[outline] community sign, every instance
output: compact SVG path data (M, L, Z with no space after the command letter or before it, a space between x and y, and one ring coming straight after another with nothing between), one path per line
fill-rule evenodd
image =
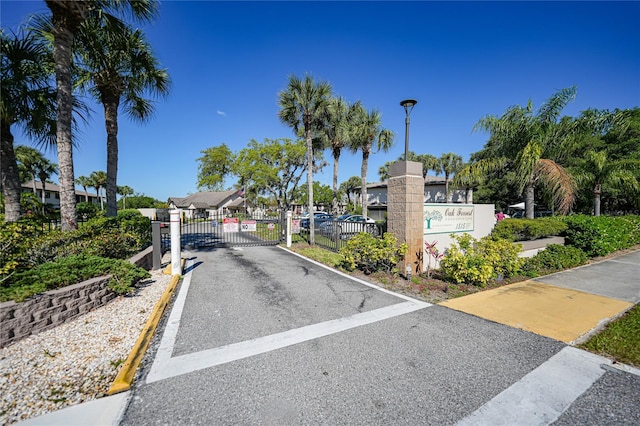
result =
M469 232L474 230L474 206L462 204L424 204L423 210L424 214L424 235L434 234L465 232Z

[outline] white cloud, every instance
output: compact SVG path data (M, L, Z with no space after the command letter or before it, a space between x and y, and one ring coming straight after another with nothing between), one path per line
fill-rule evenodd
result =
M227 115L226 112L219 110L216 111L217 115L221 116L225 116Z

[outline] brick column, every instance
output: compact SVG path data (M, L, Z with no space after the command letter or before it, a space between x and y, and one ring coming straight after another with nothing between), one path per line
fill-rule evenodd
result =
M411 266L412 274L423 273L424 225L423 209L424 199L424 179L422 175L422 164L417 162L409 162L399 161L391 165L388 185L387 208L387 230L397 238L399 243L405 242L409 248L405 260L402 273L406 272L406 266Z

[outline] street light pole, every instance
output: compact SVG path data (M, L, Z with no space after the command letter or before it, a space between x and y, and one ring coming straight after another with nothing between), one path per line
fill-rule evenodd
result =
M400 104L404 109L406 114L405 125L405 162L409 161L408 157L409 147L409 132L410 118L410 114L413 108L417 104L417 100L411 99L407 99L400 102Z

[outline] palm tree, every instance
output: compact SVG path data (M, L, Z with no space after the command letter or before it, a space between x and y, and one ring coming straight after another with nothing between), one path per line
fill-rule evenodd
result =
M635 192L637 197L640 190L640 183L634 173L640 170L640 160L636 159L609 160L605 151L587 151L579 169L573 170L573 175L578 183L589 186L593 194L594 216L600 216L601 212L601 196L603 189L618 187L625 188L630 191Z
M332 210L333 214L337 215L339 209L338 190L338 179L339 161L342 149L349 144L354 114L358 107L359 101L355 104L351 105L341 97L331 98L327 110L327 115L323 131L323 135L327 140L327 145L332 153L334 162L333 175L333 191Z
M127 0L123 1L111 0L95 0L90 2L80 1L52 0L45 0L46 4L52 13L52 27L54 68L56 77L57 105L56 140L60 173L60 194L61 226L64 231L77 229L76 205L72 148L73 148L72 127L72 56L75 35L80 31L82 24L91 15L104 13L110 11L119 12L129 10L135 18L147 20L155 15L157 8L157 3L150 0Z
M107 174L103 171L95 171L90 174L89 178L91 181L91 187L96 189L97 196L100 200L101 210L104 210L104 206L102 194L102 189L106 186Z
M365 217L367 214L367 193L366 180L368 168L368 161L370 154L381 150L386 152L391 148L394 138L393 132L387 129L382 128L381 121L381 114L376 110L367 111L363 106L359 105L356 114L356 123L350 146L350 148L353 152L362 151L361 180L361 191L362 213Z
M354 194L354 198L357 191L359 187L360 189L361 181L360 177L356 176L352 176L347 180L343 182L340 186L340 191L346 194L348 204L351 204L351 194Z
M530 100L525 107L512 105L501 117L489 115L479 120L474 127L474 131L483 130L490 133L490 138L478 160L461 170L461 181L473 181L488 173L504 168L509 168L515 172L516 180L515 184L519 192L524 193L525 213L527 218L534 218L534 191L536 184L540 183L551 192L553 202L559 213L567 213L574 203L576 187L574 180L568 172L551 158L554 152L561 151L562 147L571 142L578 130L566 120L559 120L560 114L566 105L576 97L576 86L559 91L550 97L535 114Z
M311 76L305 75L304 80L294 76L289 77L287 88L279 93L279 102L280 110L278 114L281 122L293 128L294 133L298 136L299 130L303 131L307 149L307 169L308 211L313 215L313 165L314 161L313 138L314 132L318 132L323 126L323 118L325 117L332 89L328 82L315 82ZM310 220L310 245L315 243L314 220Z
M20 173L17 162L12 129L14 125L20 126L29 137L40 143L47 145L55 143L55 92L50 89L48 67L50 53L44 44L38 41L31 32L22 37L6 35L4 31L0 30L1 41L0 96L0 182L4 196L6 223L18 220L22 213L20 204L21 184Z
M34 148L22 145L20 145L15 148L15 156L20 168L22 169L23 174L27 176L32 182L33 193L37 195L37 184L36 186L37 178L38 164L39 164L46 160L43 156L41 152Z
M117 187L117 191L122 197L123 205L123 209L126 209L126 197L134 194L134 190L130 187L125 185L126 186L119 186Z
M87 187L89 187L93 184L90 178L85 176L79 176L79 177L75 179L75 184L78 185L82 186L85 193L85 202L89 202Z
M464 164L462 157L456 154L451 152L443 154L438 160L440 171L441 169L445 176L445 191L447 203L452 203L452 195L449 188L450 178L451 176L461 170Z
M134 30L124 25L112 27L108 21L102 22L97 19L87 20L78 38L81 58L79 81L79 86L93 95L97 101L103 104L107 136L106 216L113 216L117 214L116 195L117 191L118 147L118 114L120 105L128 116L140 122L148 120L153 112L153 103L142 96L146 94L163 96L169 92L169 76L166 69L161 69L151 47L140 30Z
M53 163L45 158L43 156L36 166L36 173L41 183L42 187L41 202L42 200L42 214L45 215L46 195L45 188L46 180L53 174L58 174L58 169L57 164Z
M412 151L408 152L409 161L421 162L422 166L422 172L423 178L426 178L429 170L433 170L437 174L441 173L439 160L435 156L428 154L421 154L419 155ZM382 181L387 181L390 177L390 169L392 162L387 162L379 168L379 174ZM404 161L404 152L399 157L397 161Z

